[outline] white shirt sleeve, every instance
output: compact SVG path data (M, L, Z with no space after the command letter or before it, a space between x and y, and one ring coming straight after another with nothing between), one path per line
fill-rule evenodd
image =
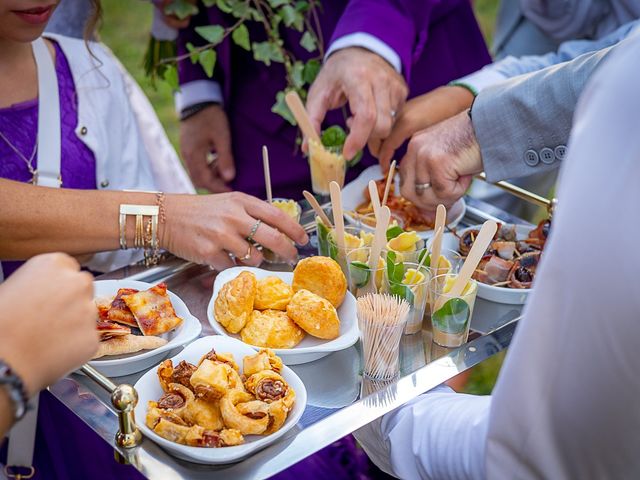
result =
M221 88L219 83L211 80L195 80L197 81L188 82L180 86L180 90L175 93L175 101L176 111L179 113L186 108L199 103L206 102L210 102L223 103L223 97Z
M402 65L400 57L390 46L378 38L368 33L360 32L356 32L336 39L331 45L325 55L325 61L333 53L339 50L351 47L358 47L366 49L378 55L388 62L400 74L402 70Z
M354 435L374 463L385 472L403 479L484 479L484 447L488 423L491 397L457 394L447 387L441 386L401 407L355 432Z

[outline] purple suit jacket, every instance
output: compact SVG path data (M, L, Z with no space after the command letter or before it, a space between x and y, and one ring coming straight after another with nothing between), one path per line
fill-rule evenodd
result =
M490 57L468 0L324 0L320 21L327 48L333 40L355 32L366 32L378 38L394 49L402 61L403 73L410 88L410 97L425 93L452 80L473 72L490 62ZM218 48L218 59L213 79L221 84L232 134L233 150L237 173L233 188L264 198L265 192L261 164L261 145L269 146L271 165L271 176L274 196L299 199L303 189L310 189L310 175L307 161L295 145L297 130L271 110L277 92L285 87L285 71L282 64L273 64L268 67L254 60L251 53L235 46L228 37ZM228 27L236 20L215 8L211 8L194 17L189 28L182 31L179 37L179 53L187 52L184 46L188 41L197 45L205 42L192 30L196 25L217 23ZM194 65L187 59L179 64L180 83L207 79L200 66ZM288 49L302 60L314 57L299 46L300 33L287 30L283 38ZM248 25L251 41L258 42L267 40L260 25ZM348 174L352 178L364 167L376 162L365 152L362 162ZM325 124L344 124L342 114L338 111L328 113Z

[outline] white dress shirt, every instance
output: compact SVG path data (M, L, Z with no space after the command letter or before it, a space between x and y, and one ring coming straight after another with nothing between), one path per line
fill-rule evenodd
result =
M640 31L636 30L621 44L591 80L579 102L567 157L563 163L557 195L559 204L534 287L491 398L434 391L389 414L355 434L375 462L385 470L402 478L572 479L640 478L640 297L637 286L640 258L638 250L640 191Z

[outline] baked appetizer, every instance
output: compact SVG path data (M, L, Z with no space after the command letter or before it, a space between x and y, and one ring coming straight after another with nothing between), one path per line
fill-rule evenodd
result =
M138 326L144 335L159 335L171 331L180 325L183 320L177 316L167 292L166 284L162 283L152 287L148 290L135 293L127 294L121 296L122 300L131 311L136 320Z
M312 292L327 300L336 308L342 304L347 290L347 282L344 274L336 261L328 257L316 256L304 259L299 262L294 270L292 289L297 292L303 289Z
M272 370L279 374L282 370L283 366L282 360L270 349L262 349L255 355L243 357L243 373L247 377L264 370Z
M287 314L296 324L306 332L311 335L318 338L331 340L337 338L340 333L340 321L335 308L328 300L305 289L300 289L296 293L287 307Z
M294 322L289 317L286 312L278 310L268 310L262 311L254 310L251 317L241 332L241 337L242 341L251 345L262 347L275 348L294 348L304 337L304 331Z
M119 336L115 336L107 340L101 341L97 353L92 357L95 359L105 356L121 355L125 354L134 353L143 350L151 350L165 345L168 341L164 338L153 336L144 336L129 334Z
M259 310L280 310L284 311L290 300L293 295L293 291L292 287L279 278L274 276L270 276L258 281L256 295L254 302L254 309Z
M214 312L216 320L229 332L234 334L240 332L245 325L252 313L257 289L257 281L254 274L247 271L243 271L234 279L226 283L219 292L214 304Z
M228 390L235 389L244 391L244 387L240 375L230 366L226 363L216 362L204 359L192 375L190 379L190 383L198 397L204 398L211 401L221 398Z
M118 289L118 291L107 312L107 318L112 321L138 328L138 324L133 314L122 298L123 295L130 295L139 292L135 289L125 288Z
M295 402L295 392L279 373L283 367L281 359L268 349L263 349L257 354L243 357L243 376L239 374L233 355L229 353L218 353L212 350L202 357L198 366L182 360L174 369L172 360L165 360L157 369L159 382L164 392L158 401L149 401L146 419L146 425L163 438L186 445L200 447L222 447L243 444L245 435L268 435L282 428Z

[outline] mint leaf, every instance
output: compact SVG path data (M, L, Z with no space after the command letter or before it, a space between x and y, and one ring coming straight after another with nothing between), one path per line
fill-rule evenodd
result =
M232 34L232 39L235 44L248 51L252 50L250 44L249 34L248 30L245 24L243 23L234 30Z
M396 225L395 226L389 227L386 232L386 237L388 242L389 241L399 236L400 234L404 233L404 231L400 226Z
M195 28L196 33L197 33L206 40L210 43L215 45L219 44L222 40L224 36L225 30L222 26L218 25L211 25L207 26L200 26Z
M418 263L422 263L422 259L426 254L427 258L426 261L422 264L426 267L430 267L431 260L429 252L427 248L425 248L419 253L418 258Z
M199 62L208 77L211 78L213 75L214 68L216 63L217 55L215 51L211 50L206 50L201 52L199 58Z
M371 274L368 264L359 261L355 261L350 263L349 269L349 273L351 278L352 283L358 288L363 288L368 284Z
M304 48L309 52L314 52L317 48L317 44L315 39L313 35L308 31L306 31L303 35L299 43Z
M469 305L462 298L452 298L445 303L441 308L432 314L432 320L439 330L449 333L456 334L464 332L467 326L471 314Z
M346 139L346 133L342 127L338 125L334 125L322 131L321 138L322 144L327 147L339 147L343 146Z

